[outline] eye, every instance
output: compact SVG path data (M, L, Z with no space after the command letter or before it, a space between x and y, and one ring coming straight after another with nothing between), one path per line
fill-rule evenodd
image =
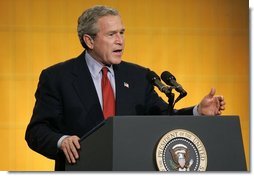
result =
M123 30L119 33L122 35L124 35L125 31Z
M110 32L107 34L109 37L113 37L115 33L116 32Z

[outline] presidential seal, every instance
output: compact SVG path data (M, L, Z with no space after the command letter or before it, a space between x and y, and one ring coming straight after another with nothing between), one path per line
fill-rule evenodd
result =
M207 166L207 155L205 147L200 139L193 133L189 131L182 129L177 129L169 132L164 135L160 140L157 146L156 151L156 161L159 171L205 171Z

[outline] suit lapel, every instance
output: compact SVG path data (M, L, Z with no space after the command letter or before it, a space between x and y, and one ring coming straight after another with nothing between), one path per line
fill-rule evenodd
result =
M122 69L121 68L122 64L120 64L114 66L115 77L116 87L116 115L126 115L130 113L129 111L128 113L129 107L128 109L130 102L128 101L131 95L130 94L131 88L130 81L126 75L130 74L131 73L127 73Z
M76 64L75 64L73 69L73 73L75 76L73 83L74 88L81 100L86 110L92 109L90 108L95 105L99 107L96 107L101 110L101 109L98 97L92 78L86 63L85 58L85 52L83 52L76 60Z

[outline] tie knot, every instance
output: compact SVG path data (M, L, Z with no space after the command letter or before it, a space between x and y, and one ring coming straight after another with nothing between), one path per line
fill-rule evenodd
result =
M107 67L103 67L102 69L102 73L103 75L107 75L108 71L108 68Z

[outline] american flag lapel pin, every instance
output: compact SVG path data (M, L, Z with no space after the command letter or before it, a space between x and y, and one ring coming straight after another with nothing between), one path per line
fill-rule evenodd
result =
M129 88L129 84L125 82L124 83L124 87Z

